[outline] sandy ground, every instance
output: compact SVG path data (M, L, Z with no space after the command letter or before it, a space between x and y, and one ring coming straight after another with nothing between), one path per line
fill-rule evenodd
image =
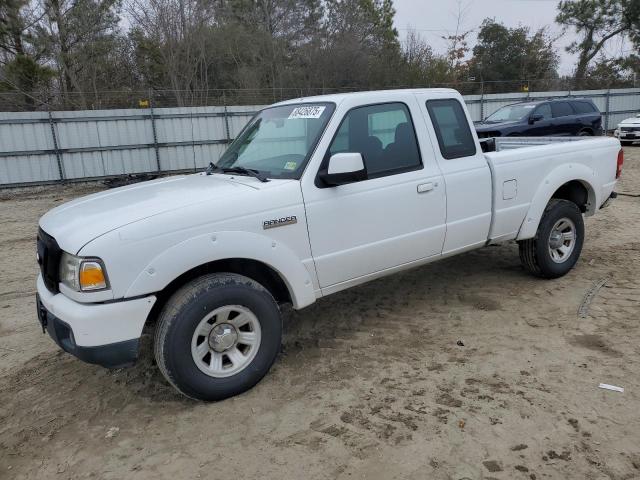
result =
M491 247L336 294L300 312L286 312L284 349L269 375L251 392L217 404L196 403L178 396L157 372L148 350L135 368L111 371L83 363L60 351L40 330L35 317L34 286L36 271L34 238L38 216L59 203L101 187L83 185L0 192L0 478L180 479L184 478L339 479L367 478L372 479L623 479L640 478L640 147L627 148L627 163L618 191L628 193L599 215L587 220L587 238L580 262L568 276L554 281L537 280L521 270L515 244ZM623 394L597 388L600 381L625 387ZM579 316L580 303L591 290L591 301Z

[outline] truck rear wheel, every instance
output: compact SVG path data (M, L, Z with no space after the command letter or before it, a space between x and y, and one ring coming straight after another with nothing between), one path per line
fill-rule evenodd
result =
M160 315L156 329L154 350L157 363L162 373L170 384L187 397L208 401L219 400L245 392L261 380L273 364L281 345L282 322L278 306L271 294L257 282L241 275L229 273L216 273L197 278L178 290L168 301Z
M544 212L535 237L530 239L519 242L519 251L522 264L530 273L543 278L556 278L564 275L570 271L576 263L580 255L584 239L584 224L582 214L577 205L570 201L558 199L551 199Z

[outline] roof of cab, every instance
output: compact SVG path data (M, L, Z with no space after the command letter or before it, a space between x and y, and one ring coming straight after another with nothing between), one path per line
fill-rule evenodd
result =
M453 89L439 88L420 88L416 89L395 89L355 92L331 94L305 97L300 97L276 103L273 105L284 105L296 103L323 102L333 102L337 104L341 103L346 98L356 98L360 97L365 98L369 101L376 101L383 97L387 99L390 97L411 94L447 93L452 94L459 95L459 92Z

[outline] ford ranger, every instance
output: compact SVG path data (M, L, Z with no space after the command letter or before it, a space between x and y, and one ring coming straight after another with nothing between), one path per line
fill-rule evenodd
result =
M163 178L90 195L56 207L40 218L36 255L41 269L37 281L38 317L42 326L61 348L85 361L113 368L135 363L144 326L154 325L154 354L163 376L181 393L194 399L219 400L248 390L268 372L280 349L282 328L279 305L288 303L299 310L330 294L397 272L495 243L517 240L524 269L547 280L565 275L577 262L584 242L583 216L593 215L611 198L624 161L619 141L613 138L563 139L488 139L480 143L460 93L447 89L420 89L341 94L297 99L275 104L257 113L218 161L201 173Z

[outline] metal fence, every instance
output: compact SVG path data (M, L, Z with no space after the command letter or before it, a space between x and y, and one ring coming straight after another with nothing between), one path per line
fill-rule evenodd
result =
M203 168L212 160L218 159L231 139L235 137L260 106L229 106L156 109L141 109L55 112L0 113L0 186L47 183L142 173L190 170Z
M131 174L197 170L218 159L229 142L235 137L250 118L261 107L256 105L224 106L45 112L0 112L0 187L73 181ZM473 120L480 120L502 106L530 99L565 97L591 98L603 113L605 128L609 130L615 128L620 121L640 111L640 89L618 89L614 90L568 91L473 95L464 96Z

